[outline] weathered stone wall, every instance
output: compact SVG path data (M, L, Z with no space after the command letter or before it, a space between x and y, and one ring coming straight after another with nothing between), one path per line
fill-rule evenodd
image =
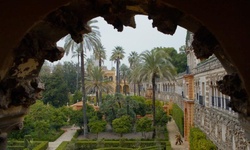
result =
M217 145L218 149L225 150L246 150L250 148L250 147L245 136L245 132L241 125L239 121L238 114L231 112L214 108L210 108L204 107L198 104L195 104L195 113L194 120L195 126L199 127L207 136L209 139L213 141L213 143Z

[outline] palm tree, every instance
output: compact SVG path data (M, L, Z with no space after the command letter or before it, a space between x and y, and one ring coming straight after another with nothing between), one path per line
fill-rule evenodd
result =
M95 89L96 93L96 97L97 105L99 105L99 96L98 98L99 94L98 95L99 91L107 91L105 92L111 91L112 93L113 87L112 89L111 81L107 80L103 80L104 72L102 69L103 68L97 67L95 66L90 72L86 79L86 91L92 91L90 90Z
M87 58L86 61L86 71L87 75L90 74L91 70L93 69L94 63L92 58Z
M132 71L135 69L136 64L140 63L139 62L139 56L137 52L133 51L129 54L128 60L130 64L130 67ZM135 83L134 79L132 79L134 87L134 96L136 93L136 83L135 85L136 81Z
M100 42L100 34L98 30L99 28L92 24L97 22L97 20L91 20L89 21L88 21L87 25L89 28L91 32L90 32L87 34L82 34L82 42L77 44L72 38L70 35L67 35L64 47L66 52L66 56L70 51L77 51L78 54L80 54L81 66L81 79L82 85L83 103L83 113L84 131L84 137L86 137L87 133L87 124L86 105L86 97L85 82L85 78L84 80L85 75L84 58L84 53L87 50L91 51L92 50L97 49L98 46L99 48Z
M103 45L101 45L98 47L99 48L95 50L94 53L95 60L99 60L99 67L102 68L102 64L106 58L106 53L105 49ZM102 102L102 90L99 91L99 96L101 97L99 97L101 104Z
M125 55L124 49L120 46L116 46L112 51L112 56L111 54L110 60L115 62L116 64L116 76L117 74L116 79L116 92L119 93L120 93L120 74L119 72L120 60L124 58L124 53Z
M140 56L142 61L142 65L139 70L140 74L142 79L146 81L151 81L153 89L153 97L152 99L153 103L152 107L153 113L153 133L152 137L155 138L155 133L156 135L155 128L156 123L155 120L155 86L156 78L170 80L174 79L175 72L175 68L174 67L170 61L171 59L167 53L162 50L158 50L154 49L150 51L147 51L149 50L143 52Z
M139 62L135 65L137 66L133 68L133 71L132 69L129 77L130 82L133 82L134 84L134 96L136 93L136 87L135 87L137 83L138 94L140 97L140 87L142 80L142 78L140 72L140 68L141 68L143 64L142 63L138 61Z
M94 52L95 61L96 60L100 61L99 62L99 67L103 66L102 65L102 64L106 58L106 53L105 49L103 45L99 45L101 46L97 48Z
M124 82L123 94L124 92L125 96L127 94L125 86L126 82L127 79L130 71L128 67L124 64L122 64L120 68L120 72L121 78Z

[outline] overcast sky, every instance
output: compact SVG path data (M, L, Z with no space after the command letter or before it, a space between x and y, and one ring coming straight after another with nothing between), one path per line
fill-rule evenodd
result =
M136 28L134 29L130 27L124 27L124 30L121 32L119 32L110 25L101 17L95 18L99 21L94 25L97 25L101 34L101 41L105 48L107 56L107 60L105 60L104 65L111 69L112 66L116 67L114 63L109 61L111 53L115 46L122 46L126 52L125 57L121 62L129 66L128 59L129 53L132 51L137 51L139 54L145 50L150 50L156 47L174 47L177 51L183 45L185 44L186 29L178 27L174 35L173 36L164 34L158 31L157 28L152 28L152 20L148 20L147 16L135 16L136 24ZM77 58L71 58L71 56L65 56L58 62L68 61L72 61L77 62ZM57 45L63 47L64 42L60 40ZM88 57L94 52L87 52Z

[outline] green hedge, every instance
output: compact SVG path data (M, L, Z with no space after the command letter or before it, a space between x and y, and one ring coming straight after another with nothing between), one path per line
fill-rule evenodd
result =
M67 146L69 142L68 141L64 141L55 149L58 150L62 150L66 149Z
M117 149L118 147L129 148L136 148L140 147L143 148L158 145L160 145L162 149L166 149L166 147L170 145L168 141L167 142L165 141L129 141L121 140L119 141L85 141L78 141L75 143L76 149L77 150L83 149L86 150L91 150L99 148L97 147L104 148L115 148Z
M10 150L22 150L26 149L24 147L24 141L9 141L8 144L7 149ZM48 141L33 141L33 144L32 144L34 148L32 149L35 150L46 150L48 147Z
M181 135L184 136L184 114L182 110L177 104L173 104L173 108L172 113L173 118L175 121L175 122L177 125Z
M47 141L41 141L40 144L38 144L35 148L34 146L33 150L46 150L48 147L49 142Z
M205 133L202 132L199 128L195 127L193 127L192 129L191 127L189 140L190 144L190 150L215 150L217 149L216 145L215 145L208 139L206 137Z
M171 145L169 141L139 141L133 140L127 141L123 139L121 140L112 140L114 141L107 140L109 141L104 140L98 141L86 140L76 141L75 144L75 149L78 150L84 149L85 150L113 150L118 149L129 150L137 148L141 147L140 148L140 150L144 150L155 149L156 146L158 148L160 145L161 149L171 150ZM66 141L65 141L61 143L56 150L65 150L67 146L70 142Z

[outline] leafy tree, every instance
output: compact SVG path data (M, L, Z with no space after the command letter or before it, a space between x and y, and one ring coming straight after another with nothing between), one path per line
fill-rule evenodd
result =
M143 80L147 81L151 81L153 90L153 97L152 101L153 103L152 107L153 113L153 124L154 130L153 128L153 133L152 137L155 138L155 128L156 124L155 115L155 86L156 78L164 79L168 80L172 80L175 73L174 67L170 61L170 57L169 56L165 51L161 50L154 49L150 51L145 51L141 54L142 64L142 65L139 69L140 74Z
M131 117L129 116L123 116L121 117L116 119L112 121L112 124L114 132L119 133L121 137L122 137L124 133L128 133L132 130L132 126Z
M30 113L24 117L24 127L21 131L12 132L9 136L10 139L15 139L19 140L23 139L25 135L31 135L31 137L35 140L45 140L49 141L54 140L54 137L58 135L60 132L60 128L63 126L68 125L69 116L74 111L67 107L54 108L54 107L50 105L46 105L41 101L37 100L35 104L30 107Z
M116 93L120 93L120 74L119 72L120 60L124 58L124 53L125 55L124 49L120 46L116 46L112 51L112 56L111 54L110 60L115 62L116 64Z
M63 67L62 65L63 69L62 67L63 71L64 81L65 81L70 92L73 93L78 90L77 87L78 89L78 84L79 84L78 80L77 71L77 65L72 62L64 62Z
M105 131L106 126L107 122L102 120L99 120L96 118L93 119L92 118L88 124L89 128L90 128L90 132L95 133L97 134L97 138L98 140L98 133L103 132L101 131Z
M137 103L138 107L134 109L134 112L139 115L144 116L146 115L146 101L144 97L138 96L131 96L131 99Z
M82 92L81 91L77 91L73 94L72 99L71 105L72 104L73 104L81 100L82 98Z
M101 105L100 110L106 117L107 122L112 123L113 120L120 117L125 115L129 115L130 117L135 119L136 115L135 111L134 111L138 106L137 102L135 101L129 96L124 97L123 95L115 93L117 94L113 95L107 95L103 104Z
M158 107L156 111L156 119L155 117L156 122L156 126L163 127L165 127L168 122L169 119L166 113L166 111L165 113L162 107Z
M42 95L43 97L42 99L45 104L49 103L50 104L56 107L59 107L67 104L68 101L69 103L68 92L69 94L69 89L65 81L63 71L63 67L60 63L56 65L52 73L48 75L44 76L41 76L42 81L45 85L45 89Z
M145 137L146 136L145 133L146 132L152 131L152 122L148 117L144 117L140 119L136 122L136 131L141 132L142 132L142 136Z
M187 67L187 57L185 51L185 46L181 46L179 50L179 52L178 54L176 49L175 51L175 49L171 47L172 48L159 47L155 48L158 50L162 50L166 51L171 58L172 58L171 61L174 66L175 66L177 74L178 73L180 73L185 71Z
M78 39L74 37L72 37L68 35L67 37L66 35L65 45L64 45L66 52L71 50L72 51L77 51L78 55L80 52L81 64L81 80L82 84L83 102L83 110L84 134L85 138L87 134L87 126L86 103L86 99L85 80L85 76L84 57L84 53L87 49L88 51L96 49L100 46L100 34L98 30L98 27L92 24L97 22L96 20L92 20L87 23L87 27L88 27L90 32L87 34L83 34L81 35L81 39ZM73 41L74 38L76 39L74 40L80 40L78 41ZM80 42L82 43L79 43ZM78 43L80 44L77 44Z

